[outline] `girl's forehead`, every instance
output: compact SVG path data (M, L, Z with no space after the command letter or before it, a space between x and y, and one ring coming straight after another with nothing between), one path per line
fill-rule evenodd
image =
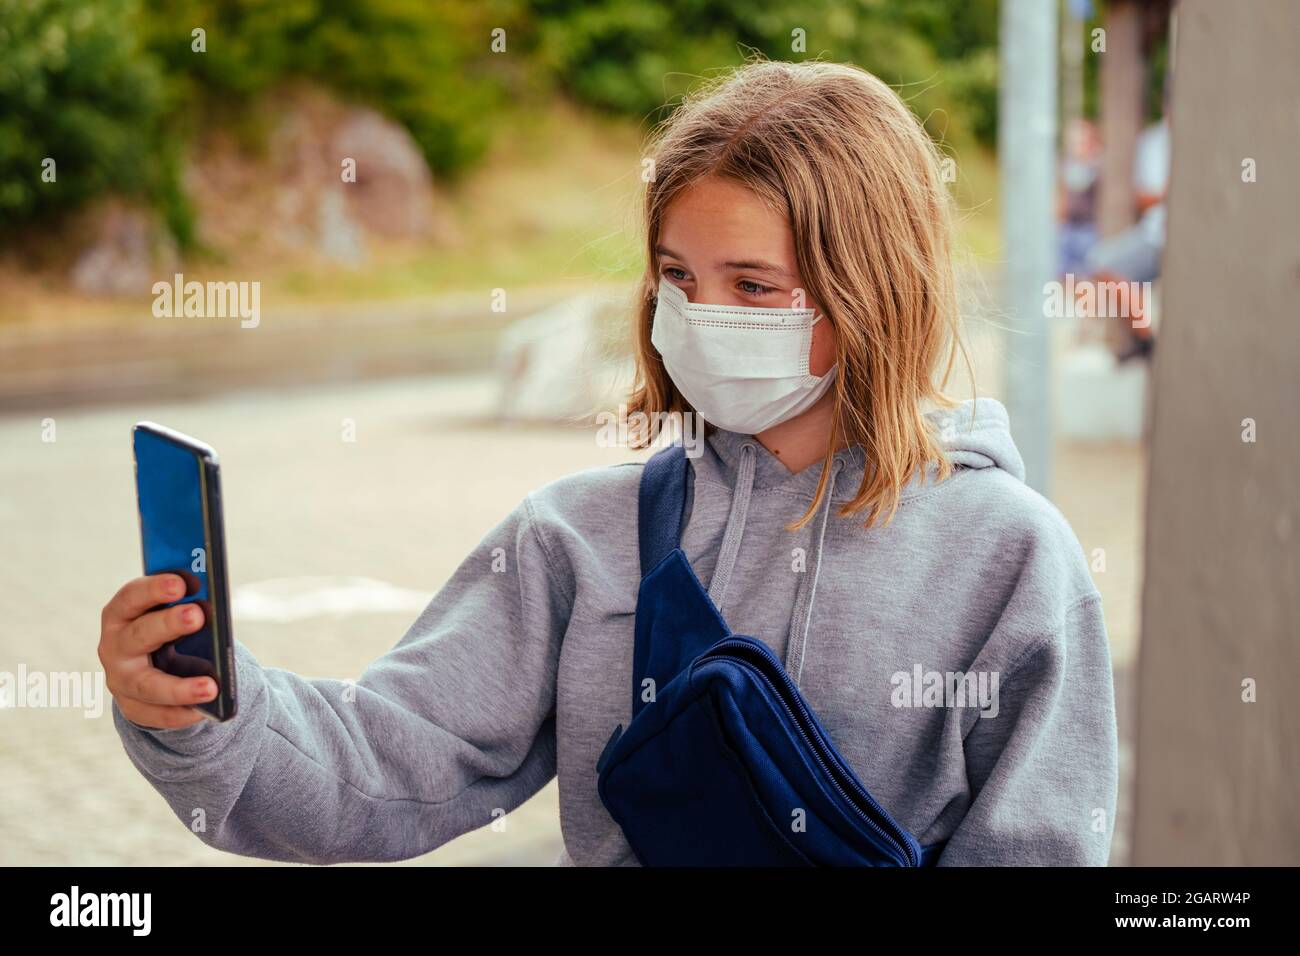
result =
M731 212L753 218L765 218L783 222L784 217L765 203L757 193L745 185L732 179L709 175L684 188L671 200L665 211L666 218L676 214Z
M741 184L717 178L707 178L685 189L669 203L665 210L659 236L660 245L682 255L705 252L712 258L727 259L784 260L788 266L794 256L793 238L788 219L761 200L759 196Z

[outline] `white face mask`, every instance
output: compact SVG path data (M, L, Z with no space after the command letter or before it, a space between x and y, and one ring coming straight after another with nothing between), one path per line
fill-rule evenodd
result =
M824 394L834 379L834 367L821 377L810 375L808 363L814 324L822 319L811 309L781 309L690 303L681 288L661 277L651 337L676 387L704 420L724 430L753 435L805 412Z

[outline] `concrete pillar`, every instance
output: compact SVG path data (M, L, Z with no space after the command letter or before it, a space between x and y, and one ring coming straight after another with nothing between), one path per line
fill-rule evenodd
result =
M1155 350L1153 430L1149 473L1143 625L1140 656L1134 864L1139 865L1300 865L1300 179L1295 172L1300 123L1300 5L1289 0L1259 0L1243 6L1211 0L1182 0L1176 9L1178 35L1172 95L1172 165L1161 327ZM1258 181L1242 181L1251 160Z

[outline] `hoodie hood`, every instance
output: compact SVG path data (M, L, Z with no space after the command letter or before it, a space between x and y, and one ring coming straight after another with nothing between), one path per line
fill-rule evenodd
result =
M950 461L957 467L974 469L999 468L1023 483L1025 476L1024 462L1012 438L1008 414L1003 404L995 399L982 397L964 401L951 408L934 410L927 414ZM746 447L751 446L754 490L779 491L811 499L815 494L823 465L820 461L797 473L791 473L784 463L753 437L716 428L708 438L730 485L736 488ZM866 454L861 446L855 445L836 452L832 502L847 502L855 497L866 469ZM928 491L935 466L931 465L924 476L916 475L903 489L900 501Z
M1002 403L991 397L963 401L956 408L934 411L927 416L936 422L945 450L953 464L970 468L998 467L1023 483L1025 476L1025 466L1021 455L1012 438L1008 413Z

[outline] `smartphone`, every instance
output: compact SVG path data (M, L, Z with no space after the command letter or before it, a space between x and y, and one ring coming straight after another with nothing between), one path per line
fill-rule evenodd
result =
M145 575L174 572L187 581L187 595L160 608L187 603L200 604L205 614L203 627L151 652L153 666L178 677L210 676L219 686L215 699L194 706L210 719L224 723L236 715L234 644L231 628L218 458L211 446L153 422L138 422L133 429L135 473Z

